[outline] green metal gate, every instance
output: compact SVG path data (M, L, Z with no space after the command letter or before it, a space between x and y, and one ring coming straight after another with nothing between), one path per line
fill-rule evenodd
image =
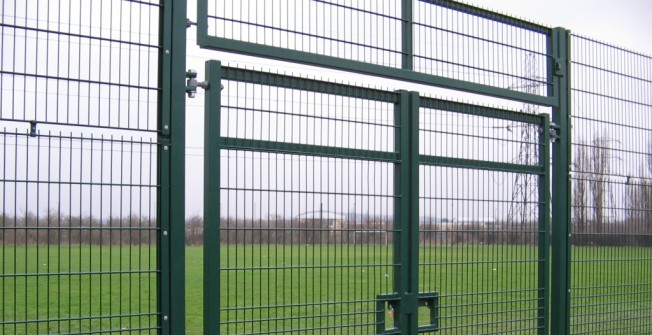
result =
M186 302L200 308L185 296L186 93L207 87L205 104L204 255L204 332L232 334L317 333L352 334L494 334L498 333L559 334L642 334L651 332L652 300L652 238L651 57L534 23L450 0L248 0L51 0L3 1L0 5L0 242L0 334L178 334L199 332L196 326L186 327ZM394 90L237 68L211 61L206 64L207 83L186 82L187 29L197 29L197 47L355 73L374 85L377 77L393 80ZM429 97L435 86L500 106L490 107ZM187 7L197 5L196 23L188 19Z
M423 97L415 92L394 92L221 66L219 62L211 61L206 64L208 87L205 104L205 192L204 271L205 333L242 334L294 333L381 334L412 334L437 331L442 334L524 332L547 333L549 185L549 128L548 117ZM495 187L531 176L538 192L525 203L513 199L508 187ZM527 163L512 163L513 156L525 147L534 157ZM525 214L511 220L501 219L517 204ZM536 134L525 144L519 131L511 130L531 129ZM441 221L442 215L473 218ZM481 150L497 146L503 148L499 154ZM469 150L448 150L452 147Z

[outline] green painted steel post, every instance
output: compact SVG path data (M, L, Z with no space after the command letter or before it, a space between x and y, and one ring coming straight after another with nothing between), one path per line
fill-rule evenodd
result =
M160 186L157 209L160 231L157 248L160 273L158 284L159 306L160 315L159 322L161 334L182 334L186 332L185 325L185 75L186 53L186 0L162 0L163 8L161 15L160 34L161 48L159 57L160 73L159 119L158 121L159 137L158 181Z
M204 279L204 288L203 292L204 302L204 334L219 334L220 283L219 278L220 254L220 152L219 144L220 134L221 79L221 64L217 61L208 61L205 65L205 71L209 85L205 95L204 144L204 247L204 263L203 267Z
M570 244L571 222L570 208L571 194L570 171L571 155L570 118L570 35L567 30L560 28L555 28L548 46L549 52L552 56L548 67L550 71L548 76L554 84L552 88L554 97L558 98L558 107L552 109L552 120L554 124L559 138L553 143L552 190L552 250L551 260L552 264L551 275L552 279L551 288L551 334L560 335L569 334L570 328Z
M394 276L394 289L400 298L399 309L395 312L398 328L402 334L416 334L418 326L418 221L419 214L418 199L419 184L418 155L418 119L419 95L415 92L399 91L400 97L395 110L395 120L398 124L396 138L396 148L400 158L400 163L396 165L395 176L395 191L397 195L395 206L395 228L398 232L398 239L395 239L394 250L394 264L400 264L400 267L395 267Z
M413 31L413 6L414 0L402 0L401 14L402 20L402 32L401 36L402 46L402 69L413 70L413 38L414 40Z
M539 291L538 300L538 333L541 335L547 335L549 331L549 302L550 286L549 282L550 268L550 184L550 151L551 147L550 136L550 121L548 115L543 115L543 121L541 128L541 135L539 138L540 147L539 164L542 168L542 174L539 175L539 191L538 195L540 206L538 215L539 229L538 247L539 245L538 256L539 261L538 274Z

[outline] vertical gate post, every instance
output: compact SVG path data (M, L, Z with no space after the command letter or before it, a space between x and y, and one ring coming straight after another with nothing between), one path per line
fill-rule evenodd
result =
M159 58L160 74L159 78L160 84L158 128L159 132L158 183L160 187L157 202L157 217L159 228L157 255L160 272L158 285L158 300L160 315L159 324L161 328L161 334L182 334L186 332L185 325L185 84L186 44L186 0L161 0L163 7L161 12L160 35L161 50Z
M413 58L413 41L414 37L413 32L413 12L414 0L402 0L401 14L402 22L401 30L402 52L402 64L401 62L402 69L413 70Z
M219 144L220 134L221 80L221 63L217 61L206 61L205 70L209 86L205 92L204 147L204 230L203 234L204 284L203 292L204 304L204 334L219 334L220 283L219 278L220 254L220 152Z
M399 102L395 109L395 120L397 124L395 138L396 151L399 153L400 163L396 165L394 179L396 196L394 211L394 229L399 233L394 245L394 264L400 264L400 268L394 266L394 289L401 299L396 314L399 331L403 334L418 334L418 253L419 241L418 237L419 209L418 203L419 181L419 134L418 130L419 106L419 96L417 92L400 91Z
M538 333L541 335L548 335L549 331L549 308L550 282L549 278L550 274L550 201L550 151L551 147L550 124L550 120L548 115L543 115L543 123L541 126L542 133L539 139L540 146L539 163L543 168L543 173L539 175L538 199L540 203L538 217L538 229L539 233L538 244L538 257L539 261L538 272L538 283L539 289L538 302Z
M568 334L570 329L570 252L571 216L570 208L571 194L570 172L571 156L570 119L570 35L568 31L562 28L555 28L552 32L552 37L548 44L548 54L553 56L550 60L548 77L552 84L553 96L557 98L557 106L552 109L552 118L558 137L553 145L552 182L552 232L551 307L551 334L560 335Z

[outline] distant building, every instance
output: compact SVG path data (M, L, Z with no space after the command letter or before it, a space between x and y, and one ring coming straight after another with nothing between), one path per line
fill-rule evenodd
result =
M491 227L496 224L496 219L492 217L460 217L452 219L452 224L460 226L478 226Z
M307 212L297 215L295 219L303 222L306 227L311 227L309 226L324 228L334 229L338 229L342 228L347 221L346 217L343 215L338 213L326 211L310 211L312 212Z

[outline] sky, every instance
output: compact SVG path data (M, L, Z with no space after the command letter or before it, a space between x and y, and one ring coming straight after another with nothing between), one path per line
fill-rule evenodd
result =
M649 18L652 11L652 1L646 0L623 0L617 1L607 0L476 0L474 1L459 1L525 19L548 26L569 28L572 33L592 38L618 46L652 55L652 23Z

